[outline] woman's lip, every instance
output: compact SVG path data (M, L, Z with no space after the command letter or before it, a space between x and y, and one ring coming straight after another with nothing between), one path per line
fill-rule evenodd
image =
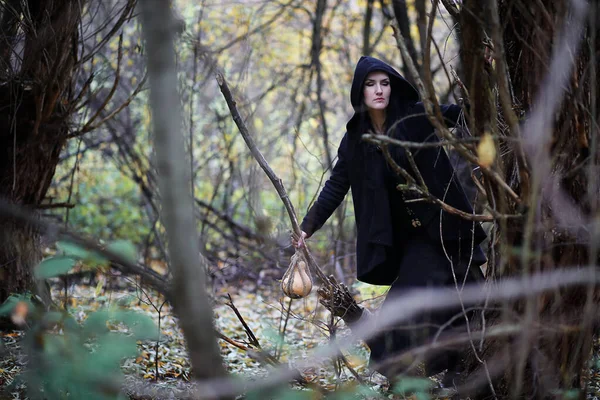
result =
M376 99L374 100L376 101L383 101L386 99L380 98Z

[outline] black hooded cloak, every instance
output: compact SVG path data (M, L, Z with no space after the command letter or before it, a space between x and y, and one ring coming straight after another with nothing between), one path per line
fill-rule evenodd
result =
M486 236L480 225L443 211L437 205L423 201L411 202L403 201L417 197L405 192L404 197L394 187L403 181L392 172L376 147L361 140L365 125L366 112L363 102L363 84L368 74L374 71L383 71L389 75L391 87L391 96L388 114L401 121L391 135L398 139L416 142L434 142L439 141L420 101L418 91L391 66L375 58L363 56L357 63L351 89L351 102L355 112L347 124L345 134L338 149L338 159L317 200L302 221L301 227L309 236L322 227L343 200L350 188L352 193L357 229L357 279L366 283L381 285L391 285L399 276L399 268L409 260L419 262L419 255L403 246L409 238L411 242L417 237L440 246L443 240L446 249L460 258L464 255L472 260L469 265L479 266L486 261L478 245ZM472 208L443 148L438 146L412 151L419 170L430 192L452 206L467 213L473 213ZM445 272L444 277L451 271L435 271L436 265L430 265L425 268L419 263L412 267L410 273L404 270L402 286L412 286L411 280L418 286L423 280L421 275L426 274L432 278L438 272ZM448 125L454 127L462 110L458 105L441 105L442 113ZM411 168L401 147L393 147L394 159L410 173ZM418 220L418 228L411 225L413 220ZM440 263L440 268L448 269L446 263Z
M350 188L352 192L357 228L357 279L372 284L392 285L382 307L385 309L394 297L409 290L430 286L453 288L456 282L474 281L482 277L478 266L486 261L479 245L486 235L479 225L443 211L437 205L422 201L413 202L415 196L397 191L396 186L403 181L393 173L377 147L360 139L370 128L363 100L363 82L371 71L383 71L389 75L391 87L390 102L386 110L386 128L398 121L394 130L387 133L398 139L416 142L439 142L415 88L388 64L371 57L361 57L356 67L351 90L351 100L355 113L347 124L345 134L338 149L338 159L327 182L300 226L310 236L323 225L343 200ZM403 366L395 357L412 347L425 344L438 334L442 335L464 329L464 318L453 318L461 309L450 309L415 316L413 320L381 333L367 341L371 351L371 362L378 371L391 378ZM473 209L455 174L448 157L441 146L433 146L412 151L419 171L431 193L452 206L467 213L472 213ZM462 351L457 349L444 349L434 354L428 354L424 360L427 373L431 375L447 369L455 371L459 368ZM461 110L457 105L442 105L441 109L447 125L453 126L457 123ZM396 162L415 177L402 147L392 147L390 151Z

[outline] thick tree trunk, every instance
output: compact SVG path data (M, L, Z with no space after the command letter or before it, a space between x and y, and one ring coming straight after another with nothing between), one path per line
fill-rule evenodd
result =
M49 187L59 160L59 154L67 139L69 131L68 121L72 97L72 72L77 51L75 47L78 41L78 27L81 16L81 2L69 0L43 2L31 1L25 4L26 10L21 14L17 28L15 22L14 9L4 8L1 22L9 25L1 27L0 32L5 35L18 31L22 41L15 41L13 37L6 37L0 40L0 52L4 59L2 81L0 85L0 196L18 204L34 208L42 202ZM5 220L0 222L0 263L1 268L0 303L11 293L35 290L31 269L39 262L41 255L38 233L20 224ZM21 45L23 49L21 59L14 56ZM5 68L7 64L15 66L14 72Z
M191 178L185 161L186 157L181 129L180 106L174 43L176 22L169 12L170 2L159 0L146 0L141 3L141 13L148 59L147 63L150 82L150 103L153 114L154 143L162 208L161 218L164 224L168 238L169 257L171 261L173 302L184 335L194 374L197 380L222 377L226 375L214 333L213 317L210 303L206 290L206 259L200 256L191 193L188 193ZM206 387L201 394L205 398L228 398L215 393L209 393L213 390Z
M31 266L37 264L40 260L39 242L36 233L15 223L12 221L0 220L1 229L0 230L0 242L2 245L0 248L0 281L0 299L5 300L11 293L22 293L25 291L35 292L35 288L32 277Z
M598 290L592 286L558 290L527 301L504 305L501 312L488 312L486 324L519 323L523 328L521 334L507 339L489 339L469 362L470 382L477 382L488 389L486 374L491 373L496 398L546 398L577 390L580 397L584 397L582 384L590 354L594 329L593 315L598 303ZM578 52L571 52L574 65L559 111L552 120L550 145L551 173L557 176L568 200L586 220L591 221L598 210L597 189L589 190L590 181L597 181L598 148L590 148L590 138L598 135L597 126L598 106L594 99L600 87L592 65L598 53L598 26L593 24L586 29ZM559 217L561 212L554 200L544 195L541 187L531 186L531 194L519 185L514 151L503 157L505 178L522 198L528 200L526 218L497 226L499 238L492 247L494 277L515 276L597 263L597 254L590 255L590 239L581 235L581 230L565 228ZM553 52L560 43L566 29L573 29L572 15L569 1L544 0L500 1L498 7L503 34L506 61L512 83L513 107L518 113L531 113L549 71ZM462 28L463 39L470 36L478 37L477 31L483 28L492 36L487 26L477 25L477 2L464 1ZM464 71L473 96L488 85L466 64ZM492 115L480 114L482 110L476 108L472 127L477 131L484 130ZM516 213L524 209L504 199L506 207L505 212ZM463 53L468 54L473 43L462 41ZM490 396L492 391L485 390L479 397ZM597 11L592 3L590 15L596 15ZM498 191L493 191L497 201L502 194ZM539 167L533 164L531 172Z
M460 30L462 43L461 62L464 71L465 83L469 88L471 108L470 113L470 123L472 136L481 136L485 131L490 132L495 124L495 109L489 76L485 68L484 48L485 28L487 19L485 2L477 0L465 0L463 10L460 15Z

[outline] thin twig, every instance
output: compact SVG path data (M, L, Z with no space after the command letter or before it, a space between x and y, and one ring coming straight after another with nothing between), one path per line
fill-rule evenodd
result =
M364 382L363 378L361 377L351 365L348 360L347 357L340 352L340 356L339 357L342 361L347 369L348 369L355 378L359 384L363 384Z
M412 153L410 149L406 149L405 153L411 167L416 176L418 181L421 186L422 187L426 188L427 186L423 177L415 161Z
M81 130L82 132L86 132L90 131L90 127L92 126L94 122L105 109L110 101L113 97L119 84L121 76L121 65L123 53L123 32L119 36L116 68L115 73L113 84L108 94L94 114L85 124Z
M291 297L288 302L288 306L285 315L285 317L283 325L279 334L280 336L280 341L276 349L276 353L275 355L277 359L279 359L282 351L285 338L285 334L289 320L293 300Z
M86 124L86 127L73 133L69 135L69 138L79 136L94 130L112 119L130 104L131 102L143 89L147 79L147 75L146 73L139 83L136 88L126 100L122 104L99 121L95 124Z
M257 348L261 350L261 345L251 329L250 328L233 302L231 295L228 293L229 302L224 303L233 310L241 324L243 325L245 332L251 344Z
M254 348L249 347L242 343L228 337L221 332L215 329L216 336L239 349L244 351L253 358L263 363L276 367L281 366L281 364L277 358L266 351L263 350L251 329L247 325L245 321L231 300L231 296L229 294L230 302L225 304L232 308L244 326L245 331L250 340L250 345L256 347ZM297 369L294 369L295 373L292 374L293 380L304 386L308 385L309 383ZM319 391L323 391L318 385L310 384Z
M385 135L375 135L371 133L366 133L362 135L362 139L370 139L374 143L386 143L410 149L426 149L437 148L447 146L453 146L458 144L479 143L479 138L459 138L451 140L442 139L438 142L413 142L406 140L398 140Z

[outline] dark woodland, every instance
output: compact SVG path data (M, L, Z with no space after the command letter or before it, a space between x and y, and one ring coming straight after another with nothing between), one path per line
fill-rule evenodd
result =
M120 398L244 398L452 398L504 399L597 398L598 333L600 216L599 80L596 68L600 53L600 16L597 2L580 0L340 0L249 2L131 0L43 1L8 0L0 2L0 331L0 398ZM390 63L418 90L429 119L474 206L474 213L460 217L480 223L486 232L485 296L465 290L463 307L477 309L467 336L455 339L469 348L458 393L438 392L429 377L404 377L396 382L374 381L362 351L350 353L347 325L318 301L340 297L350 306L376 310L386 288L356 283L356 233L352 204L347 198L303 251L314 288L305 300L284 298L280 282L294 252L289 239L331 172L349 113L352 72L360 55L371 55ZM170 346L170 335L179 335L182 352L177 374L160 365L159 349ZM463 126L450 130L444 125L439 104L467 104ZM398 313L428 305L408 296L397 304ZM235 369L240 357L264 374L253 377ZM129 326L127 352L115 335L120 323ZM140 373L126 370L127 359L138 365L145 356L151 366ZM99 370L82 369L75 379L75 360L84 358ZM130 308L116 301L123 292L133 298ZM411 147L391 140L380 145ZM271 316L274 329L261 330ZM432 308L445 301L434 296ZM352 332L369 333L366 326Z

